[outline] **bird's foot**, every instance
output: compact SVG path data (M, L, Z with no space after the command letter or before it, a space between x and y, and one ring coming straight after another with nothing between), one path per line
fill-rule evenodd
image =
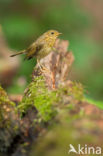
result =
M41 62L38 61L38 65L40 69L41 73L47 73L45 72L50 73L50 70L43 65L39 63Z
M42 65L39 66L42 73L51 73L51 71L49 69Z
M39 65L40 71L43 75L44 74L48 73L51 78L52 82L52 88L55 89L56 89L55 80L55 73L52 71L51 71L43 65L39 63L41 62L38 62L38 63L38 67Z

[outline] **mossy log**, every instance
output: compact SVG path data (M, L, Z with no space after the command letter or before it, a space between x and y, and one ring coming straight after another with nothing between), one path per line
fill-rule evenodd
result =
M4 102L0 97L0 103L2 107L1 116L1 124L2 128L8 132L13 135L9 136L8 142L9 146L2 146L7 150L6 155L8 155L9 150L9 155L16 156L23 156L34 155L38 156L49 155L54 156L59 155L61 156L68 155L68 147L70 143L76 145L79 143L84 144L85 142L89 144L93 144L95 146L101 144L98 138L102 137L102 125L101 128L98 121L103 119L102 112L102 110L100 110L94 106L88 104L85 100L84 94L84 90L83 86L79 83L73 82L69 79L69 74L70 68L74 60L74 57L71 51L68 51L68 41L57 40L55 47L58 53L52 52L45 58L41 60L42 65L48 69L42 68L42 73L38 63L34 70L32 76L32 81L29 85L24 92L24 95L21 102L17 106L9 100L5 92L1 89L1 98L2 96L2 90L3 92L3 96ZM7 105L10 111L5 114L3 107ZM6 126L2 125L7 115L6 122ZM93 112L88 114L89 107ZM30 150L34 142L32 151ZM96 113L94 118L93 113ZM5 137L3 139L6 143ZM1 145L0 150L1 152L2 150ZM11 125L13 121L14 125ZM96 129L98 125L99 129ZM95 139L96 143L93 143ZM10 124L9 129L7 128ZM96 136L98 132L98 137ZM5 99L7 102L5 103Z

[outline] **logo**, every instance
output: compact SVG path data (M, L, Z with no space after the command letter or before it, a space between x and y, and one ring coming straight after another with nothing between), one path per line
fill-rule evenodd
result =
M97 146L98 147L91 147L93 146L90 147L85 144L84 146L81 146L79 143L77 149L75 149L75 147L71 144L70 143L69 148L68 154L72 153L79 154L94 154L98 155L102 153L101 147Z

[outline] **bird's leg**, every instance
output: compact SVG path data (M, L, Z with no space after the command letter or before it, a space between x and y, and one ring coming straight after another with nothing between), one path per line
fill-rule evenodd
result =
M39 60L37 60L38 65L42 73L48 72L49 73L50 73L49 68L48 70L45 66L41 65Z
M39 60L37 58L37 63L40 69L41 71L42 69L42 68Z
M56 89L55 80L55 71L51 71L44 66L40 64L39 60L37 60L38 65L42 73L49 73L50 76L52 81L52 88L55 89Z

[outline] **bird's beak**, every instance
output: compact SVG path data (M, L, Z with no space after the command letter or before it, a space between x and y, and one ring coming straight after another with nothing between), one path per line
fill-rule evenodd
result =
M62 33L59 33L60 36Z

